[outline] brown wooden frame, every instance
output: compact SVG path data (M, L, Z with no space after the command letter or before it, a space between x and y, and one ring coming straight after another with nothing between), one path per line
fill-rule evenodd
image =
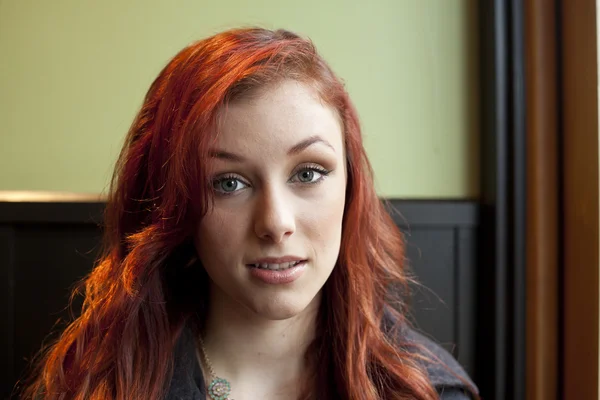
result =
M490 362L489 373L477 377L483 397L490 399L598 399L599 385L599 259L598 82L596 0L560 0L548 2L541 0L496 0L480 3L482 137L481 142L481 187L482 233L480 237L481 264L487 268L478 281L479 294L478 359Z
M526 398L532 400L555 400L559 391L558 376L558 328L559 312L558 269L559 265L558 232L559 213L558 112L557 29L556 25L557 7L543 0L532 0L525 3L525 35L527 98L527 252L526 351Z
M562 346L562 393L565 399L598 399L599 384L598 380L599 308L598 288L599 284L599 246L598 127L598 83L596 9L596 0L561 0L561 33L562 53L560 58L562 71L562 122L561 126L563 175L562 184L563 265L562 274L563 293Z

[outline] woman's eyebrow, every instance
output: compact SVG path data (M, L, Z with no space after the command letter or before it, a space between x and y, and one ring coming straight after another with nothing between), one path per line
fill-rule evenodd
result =
M297 154L312 145L317 143L321 143L331 148L335 153L335 150L331 144L326 140L318 135L314 135L309 137L305 139L293 146L288 150L288 155L292 155Z
M307 138L296 144L289 149L287 153L289 155L294 155L299 153L314 144L321 143L329 147L335 152L335 150L331 144L326 140L318 135L314 135ZM223 150L219 149L212 149L209 153L212 158L215 158L241 163L246 161L246 158L241 155Z
M214 149L209 152L210 157L215 158L241 163L246 161L246 160L243 156L233 153L222 150L216 149Z

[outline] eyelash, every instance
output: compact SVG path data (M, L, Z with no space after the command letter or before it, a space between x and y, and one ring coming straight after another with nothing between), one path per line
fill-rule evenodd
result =
M315 185L322 182L332 171L315 164L316 165L310 165L304 166L300 169L295 172L293 176L296 176L302 172L307 171L313 171L322 175L316 180L312 182L294 182L303 185ZM241 182L246 186L250 186L249 184L241 180L237 175L232 174L228 174L224 176L217 178L213 180L213 186L215 192L220 196L231 196L236 194L240 190L236 190L232 192L227 192L221 191L215 188L215 186L220 184L225 181L230 180L235 180Z

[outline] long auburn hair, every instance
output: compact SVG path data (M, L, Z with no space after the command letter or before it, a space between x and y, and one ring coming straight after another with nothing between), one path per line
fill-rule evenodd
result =
M396 305L391 310L400 325L406 323L402 297L392 299L389 292L406 293L410 281L404 267L403 241L400 233L374 190L372 171L363 146L358 116L342 83L319 55L311 42L288 31L252 28L226 31L186 47L169 62L152 84L130 129L116 166L105 211L104 252L93 270L73 293L85 295L81 313L65 330L57 341L42 354L32 381L22 393L25 398L57 399L161 399L165 394L172 376L174 345L188 322L202 313L204 297L194 299L191 294L179 295L186 286L182 275L195 271L193 288L206 287L208 278L195 258L191 240L198 222L211 206L211 179L207 166L209 148L218 133L218 110L228 103L269 84L285 79L295 79L315 88L324 102L337 110L343 125L348 177L341 246L337 264L323 289L323 299L317 323L317 336L307 355L311 365L305 398L313 398L310 393L319 393L319 398L432 400L438 397L419 359L408 343L394 341L382 328L384 309L391 301Z

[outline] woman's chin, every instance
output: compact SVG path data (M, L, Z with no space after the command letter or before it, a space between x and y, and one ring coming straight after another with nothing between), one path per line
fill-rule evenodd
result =
M248 304L247 307L256 315L268 320L286 320L298 316L302 314L306 314L312 310L318 310L318 307L314 307L316 299L301 301L286 301L282 299L275 300L258 303Z

